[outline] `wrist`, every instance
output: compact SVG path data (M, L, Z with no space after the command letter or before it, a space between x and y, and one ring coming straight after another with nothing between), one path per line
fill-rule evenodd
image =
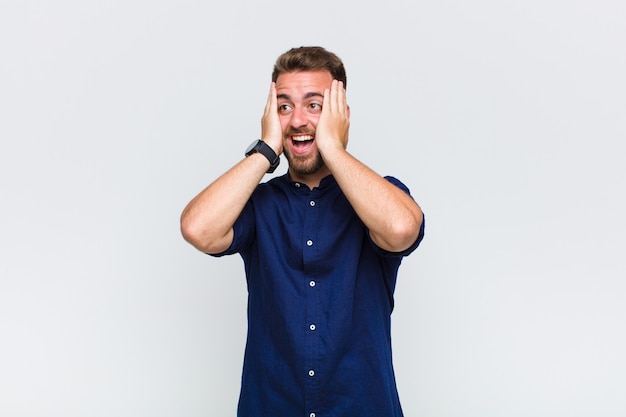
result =
M279 154L269 145L264 141L259 139L252 142L245 152L245 156L247 157L255 153L261 154L269 161L270 165L269 170L268 168L267 173L273 173L279 164L280 160Z
M335 154L344 153L342 152L347 152L345 146L342 142L333 140L331 141L318 141L316 137L317 147L322 156L329 157Z
M261 138L261 142L262 141L266 144L273 150L276 155L280 156L282 152L282 142L280 141L273 141L270 139Z

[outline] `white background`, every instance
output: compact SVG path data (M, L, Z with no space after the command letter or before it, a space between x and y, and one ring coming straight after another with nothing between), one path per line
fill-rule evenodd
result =
M626 3L619 0L435 1L340 2L254 1L0 1L0 415L4 417L230 416L235 414L246 327L246 288L240 258L213 259L198 252L181 239L178 222L181 210L194 195L241 158L245 147L260 135L260 121L275 57L293 46L321 45L343 57L348 73L348 97L352 110L350 152L381 174L393 174L407 184L427 215L424 244L401 266L393 318L394 357L401 400L407 417L626 416L626 269L624 265L626 97Z

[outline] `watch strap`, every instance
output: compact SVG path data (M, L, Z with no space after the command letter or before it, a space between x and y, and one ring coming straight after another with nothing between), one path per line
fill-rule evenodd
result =
M268 160L270 162L270 166L267 173L273 173L279 164L280 162L280 158L270 146L262 140L259 139L251 150L246 153L246 157L254 153L258 152L265 156Z

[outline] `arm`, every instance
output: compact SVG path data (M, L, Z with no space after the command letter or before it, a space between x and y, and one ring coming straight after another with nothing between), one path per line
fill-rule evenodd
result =
M330 90L325 90L322 112L317 128L316 137L317 145L327 166L358 215L368 228L372 239L379 247L392 252L400 252L411 246L417 238L423 219L421 209L409 195L377 174L346 151L349 123L349 109L346 104L345 91L340 82L334 81Z
M241 161L217 179L190 201L183 211L181 217L181 231L185 239L200 251L213 254L222 252L229 247L233 239L233 226L251 195L269 167L269 162L261 153L255 153ZM282 151L282 133L277 111L276 94L274 83L272 83L262 120L262 137L269 146L273 148L278 156Z

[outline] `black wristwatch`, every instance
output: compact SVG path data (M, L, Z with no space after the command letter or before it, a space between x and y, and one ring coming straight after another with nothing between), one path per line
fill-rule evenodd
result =
M280 156L275 153L273 149L262 140L259 139L254 141L247 149L245 153L246 157L258 152L265 156L268 160L270 162L270 166L267 173L273 173L278 166L280 162Z

